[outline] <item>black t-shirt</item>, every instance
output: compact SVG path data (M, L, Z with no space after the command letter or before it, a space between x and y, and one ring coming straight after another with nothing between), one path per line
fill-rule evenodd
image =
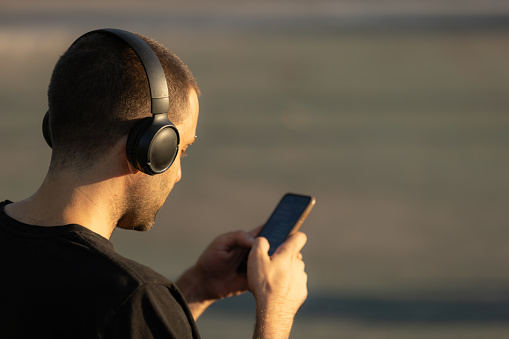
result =
M183 297L174 284L148 267L127 259L116 253L110 241L80 225L44 227L21 223L9 217L3 210L8 201L0 203L0 338L180 338L199 338L195 322Z

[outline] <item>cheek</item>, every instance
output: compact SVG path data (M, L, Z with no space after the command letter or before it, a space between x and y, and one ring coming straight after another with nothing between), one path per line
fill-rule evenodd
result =
M177 156L177 157L174 162L168 170L163 174L165 183L171 187L173 187L174 183L178 182L180 180L181 176L181 167L180 156Z
M180 156L178 156L174 163L172 164L173 170L175 183L176 182L180 181L182 174L181 167Z

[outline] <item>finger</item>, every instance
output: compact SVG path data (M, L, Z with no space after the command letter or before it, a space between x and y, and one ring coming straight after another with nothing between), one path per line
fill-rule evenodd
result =
M307 237L304 233L300 232L297 232L286 240L285 241L276 251L276 253L288 255L295 255L300 252L306 243L307 241Z
M242 231L237 231L228 233L222 235L217 239L218 245L228 250L233 249L238 247L249 248L251 247L255 239L246 232Z
M249 248L253 245L254 241L255 240L253 236L248 233L244 231L239 231L234 233L235 241L237 245L242 247Z
M259 289L260 281L263 280L264 273L264 269L270 264L270 258L268 254L270 247L267 238L260 237L255 239L255 241L249 253L247 267L247 279L249 288L254 294L256 290Z
M262 237L258 237L260 238L256 238L253 245L248 258L255 257L257 261L262 260L260 261L265 261L270 260L270 257L268 256L268 252L270 248L270 245L267 239Z

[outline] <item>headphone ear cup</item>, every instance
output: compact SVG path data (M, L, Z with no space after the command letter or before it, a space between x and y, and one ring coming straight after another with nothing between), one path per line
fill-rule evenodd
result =
M151 123L152 119L148 117L143 119L136 123L136 124L129 133L126 145L126 152L127 158L131 165L138 170L144 172L144 165L139 162L138 148L139 142L143 133Z
M147 151L147 165L146 169L152 174L157 174L166 171L173 163L178 153L180 140L179 133L175 126L172 123L156 126L157 129L151 137L151 144Z
M173 163L178 153L180 140L179 132L175 126L163 115L159 115L151 118L144 118L134 126L129 135L126 145L126 151L127 157L132 166L144 173L149 175L153 175L161 173L167 170Z
M51 134L49 123L49 111L47 111L43 119L42 128L43 136L45 140L50 147L51 148L52 147L52 143Z

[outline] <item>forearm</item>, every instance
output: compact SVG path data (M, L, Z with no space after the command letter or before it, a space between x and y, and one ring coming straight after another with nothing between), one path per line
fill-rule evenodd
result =
M257 314L254 339L285 339L289 338L295 315L307 297L307 277L300 252L305 243L306 238L304 234L299 232L290 238L270 257L268 256L269 244L265 238L258 238L251 251L248 272L250 288L256 300Z
M289 338L293 322L294 315L275 309L271 310L265 308L257 307L255 331L252 339L285 339Z
M213 299L208 299L205 292L203 290L203 286L200 280L196 276L193 271L193 267L187 271L177 280L176 284L186 299L186 300L195 320L197 320L201 315L211 304L216 301Z

